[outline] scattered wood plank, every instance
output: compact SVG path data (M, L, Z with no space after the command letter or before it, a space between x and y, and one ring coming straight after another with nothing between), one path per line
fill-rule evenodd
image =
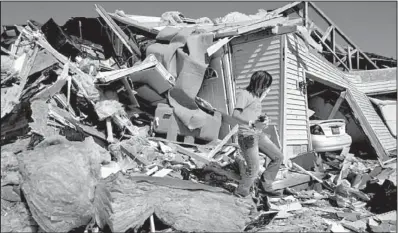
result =
M204 148L207 146L201 145L185 142L180 142L172 140L170 140L158 137L148 137L149 140L158 141L169 143L181 145L185 145L197 148Z
M28 38L33 40L39 45L45 49L51 54L58 60L59 60L62 66L67 63L68 63L69 59L68 59L63 55L56 50L41 36L35 36L29 31L24 28L21 27L16 25L16 26L20 32L27 36ZM70 70L78 75L80 79L87 80L92 80L93 78L82 71L75 64L71 63L69 65ZM84 97L90 101L93 101L90 99L98 97L96 96L89 96L86 90L83 86L82 82L76 79L72 79L73 83L75 83L79 88L79 89ZM96 89L95 88L94 85L92 88Z
M239 126L240 125L235 125L233 128L224 138L214 149L209 152L208 157L209 159L213 159L213 158L222 148L229 140L230 138L238 132Z
M11 51L10 51L12 55L17 55L18 48L21 41L21 39L22 35L20 34L14 44L12 44L11 49Z
M127 77L123 77L122 80L124 87L125 87L129 97L131 104L132 102L133 107L140 107L140 106L136 98L135 99L135 95L132 88L129 83L127 79Z
M114 142L113 131L111 120L111 117L107 117L109 118L106 118L106 122L107 136L107 140L109 143L113 143Z
M7 54L13 58L15 59L18 57L10 52L12 51L10 51L1 46L1 51L5 52Z
M149 161L146 160L146 158L135 155L133 152L130 152L135 150L130 146L125 144L121 144L120 147L122 152L126 154L131 158L136 161L137 161L145 166L146 166L150 165Z
M330 184L325 181L323 181L323 180L319 178L311 172L310 172L306 170L300 166L293 162L292 161L292 165L297 168L302 172L303 172L308 175L313 179L322 184L322 186L330 191L334 192L335 187L330 186L334 184Z
M206 164L208 164L210 161L207 156L196 153L190 150L179 145L176 145L177 151L178 152L187 155L200 162Z
M37 55L39 49L36 45L32 52L32 54L25 59L22 69L20 73L20 83L18 86L14 86L10 89L7 91L5 96L2 96L1 117L2 118L13 110L14 107L19 103L22 92L28 79L28 74L29 74Z
M69 62L64 65L62 73L59 75L55 83L51 86L43 90L37 94L32 98L32 100L39 99L47 99L52 97L62 89L62 88L66 83L68 79L69 67L70 62Z
M4 84L5 83L19 73L19 71L15 71L13 72L3 79L1 80L1 84Z
M297 186L303 184L308 183L313 180L309 175L293 172L289 174L288 175L285 179L281 180L276 180L272 185L275 190L280 190L289 187ZM322 173L313 173L316 177L321 179L322 178L324 177L324 174Z
M119 114L114 114L112 117L113 121L121 128L123 128L127 129L130 133L132 135L139 135L139 130L137 126L133 125L130 119L125 116L123 116Z
M158 170L155 174L151 175L154 177L164 177L169 174L169 173L173 171L172 169L163 169L159 171Z
M147 171L145 174L149 176L153 174L158 171L159 167L158 169L158 166L154 166L154 167Z

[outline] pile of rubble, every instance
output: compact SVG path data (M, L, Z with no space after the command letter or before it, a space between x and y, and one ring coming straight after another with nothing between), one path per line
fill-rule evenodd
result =
M229 141L237 131L236 125L222 141L218 138L223 116L197 95L205 78L211 78L214 73L209 67L210 51L216 51L219 46L214 39L214 28L218 24L207 18L194 20L185 17L178 12L166 12L158 21L147 18L144 24L131 20L128 27L122 21L128 17L121 11L109 15L101 6L96 6L100 19L73 18L63 26L58 25L51 19L43 25L31 20L26 25L7 27L2 36L1 77L1 223L1 231L61 232L80 231L94 232L159 231L251 231L268 228L274 231L285 231L281 221L294 220L309 213L327 212L325 206L332 208L331 213L336 214L334 221L321 217L332 230L343 227L353 230L356 222L361 221L373 231L395 226L389 217L367 215L363 213L385 213L396 208L396 184L390 181L396 168L364 168L358 166L361 162L349 154L329 160L320 161L316 167L284 167L277 176L283 181L288 170L291 175L301 172L319 182L308 190L298 192L283 186L285 196L281 198L267 198L256 186L250 198L238 198L232 194L238 183L243 162L238 145ZM253 20L268 20L278 17L271 12L261 11ZM239 21L231 16L217 21L225 27L230 20ZM323 180L312 174L332 174L337 167L338 175L322 176ZM380 205L379 199L389 201ZM306 226L308 230L315 230L313 226ZM364 211L368 206L371 212Z
M290 175L297 179L299 172L307 174L312 170L310 174L313 178L305 190L295 191L290 188L286 188L285 193L290 194L282 198L269 198L270 209L278 209L275 205L279 203L279 208L282 207L266 227L260 225L257 230L272 232L276 231L287 232L308 231L329 232L385 232L396 231L396 207L397 203L396 172L396 163L381 167L377 161L360 159L344 150L342 154L330 153L325 153L315 157L313 152L305 153L292 160L297 164L295 169L290 170L297 175ZM281 182L287 184L288 179Z

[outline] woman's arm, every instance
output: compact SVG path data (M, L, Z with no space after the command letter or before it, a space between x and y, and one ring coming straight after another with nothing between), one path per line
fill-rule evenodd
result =
M224 113L222 113L223 121L233 126L237 124L244 125L249 125L249 121L241 117L241 112L239 110L235 109L234 110L232 116Z

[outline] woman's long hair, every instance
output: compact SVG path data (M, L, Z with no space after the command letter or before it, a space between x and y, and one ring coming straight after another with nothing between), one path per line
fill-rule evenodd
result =
M267 87L268 88L272 83L272 77L267 71L261 70L260 71L256 71L252 74L249 85L246 88L246 90L252 94L257 97L260 97Z

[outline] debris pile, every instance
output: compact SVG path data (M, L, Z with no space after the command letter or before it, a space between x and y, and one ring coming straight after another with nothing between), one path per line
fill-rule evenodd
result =
M198 95L205 79L217 76L210 64L213 55L220 47L218 38L244 32L242 26L237 27L236 21L253 24L271 20L279 24L288 20L273 12L260 11L257 15L244 17L235 13L214 22L206 17L195 20L184 17L180 12L166 12L160 17L146 17L130 16L121 11L111 14L96 5L99 18L72 18L60 27L52 18L43 24L30 20L27 25L7 27L2 36L1 75L1 189L2 215L1 231L68 232L73 230L125 232L131 230L170 231L241 231L273 227L276 222L308 215L309 212L324 212L323 207L331 205L343 222L325 220L332 230L339 227L349 228L351 222L363 220L362 214L367 206L376 214L392 211L396 204L396 185L391 178L396 169L376 167L370 170L350 154L335 157L334 161L323 160L304 168L295 162L294 167L284 166L278 175L280 187L286 195L281 198L268 198L255 186L250 198L238 198L232 194L239 181L243 161L238 145L230 140L237 131L239 126L234 126L222 140L218 139L224 116ZM315 184L306 191L296 192L281 183L296 174L304 175ZM368 217L371 231L393 227L389 217ZM388 200L384 205L377 203L379 199ZM339 208L350 212L338 212Z

